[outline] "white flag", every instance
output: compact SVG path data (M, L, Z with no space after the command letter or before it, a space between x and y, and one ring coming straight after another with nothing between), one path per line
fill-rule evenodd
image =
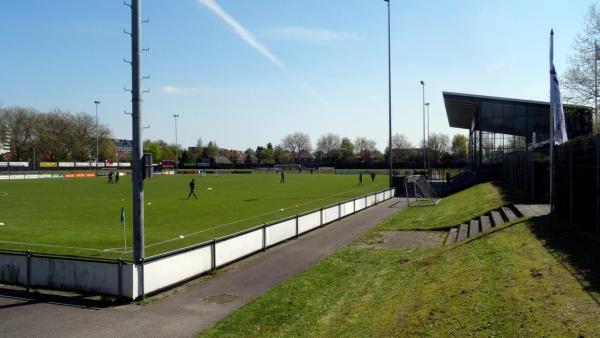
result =
M553 31L552 34L550 52L550 99L551 113L554 113L553 119L554 123L554 141L557 145L568 141L565 122L563 104L562 106L558 79L553 62Z

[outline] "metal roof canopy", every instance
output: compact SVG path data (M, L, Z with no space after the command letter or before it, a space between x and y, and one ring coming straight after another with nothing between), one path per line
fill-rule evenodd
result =
M516 99L459 93L447 92L443 92L444 102L450 127L466 129L470 129L473 118L479 110L479 107L482 102L490 102L507 103L515 105L520 104L526 106L542 106L550 111L548 102ZM587 108L589 107L574 105L563 105L566 107L576 107Z

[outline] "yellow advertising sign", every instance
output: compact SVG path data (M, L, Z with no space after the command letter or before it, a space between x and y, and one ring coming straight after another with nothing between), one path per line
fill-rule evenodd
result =
M40 162L39 166L45 168L53 168L58 167L58 163L56 162Z

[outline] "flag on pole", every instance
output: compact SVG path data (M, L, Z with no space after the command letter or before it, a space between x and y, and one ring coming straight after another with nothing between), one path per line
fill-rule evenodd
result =
M550 99L551 113L554 113L553 119L554 143L558 145L568 141L565 122L563 105L562 105L558 78L553 61L553 39L551 39L550 56Z
M120 215L120 221L121 225L124 225L125 223L125 211L123 207L122 207Z

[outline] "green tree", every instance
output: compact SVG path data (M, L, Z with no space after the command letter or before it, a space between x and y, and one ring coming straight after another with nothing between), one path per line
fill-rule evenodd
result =
M344 160L348 161L354 159L354 145L350 139L348 138L343 138L341 144L341 149L340 151L341 159Z
M461 134L457 134L453 136L451 144L451 151L453 156L459 161L467 161L468 145L468 141L467 137Z
M281 146L280 147L279 145L274 148L273 153L274 162L280 164L284 164L289 163L291 158L289 152Z

